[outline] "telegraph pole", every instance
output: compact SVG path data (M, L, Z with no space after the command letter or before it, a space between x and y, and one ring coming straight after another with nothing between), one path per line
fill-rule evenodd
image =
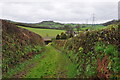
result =
M95 14L93 12L92 17L92 28L95 24Z
M86 19L86 28L88 25L88 19Z
M118 20L120 20L120 0L118 3Z
M88 24L88 19L86 19L86 24Z

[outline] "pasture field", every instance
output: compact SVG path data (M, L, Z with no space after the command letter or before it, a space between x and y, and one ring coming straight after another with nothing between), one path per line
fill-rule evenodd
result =
M58 30L50 29L43 29L35 28L31 28L20 26L18 26L18 27L26 29L31 31L42 36L44 39L47 38L55 38L57 34L59 34L66 31L62 30Z
M109 26L97 25L93 25L95 26L89 25L86 27L80 29L83 30L87 30L85 29L95 30L99 30L107 28Z

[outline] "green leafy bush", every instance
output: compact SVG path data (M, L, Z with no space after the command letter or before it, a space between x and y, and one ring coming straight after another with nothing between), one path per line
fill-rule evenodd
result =
M98 42L96 46L95 47L95 51L98 53L96 54L101 53L99 56L100 59L101 57L101 61L104 56L105 55L109 56L110 61L111 60L108 65L108 67L112 72L113 70L114 74L118 74L120 71L120 65L119 60L120 62L119 54L117 53L119 53L116 46L109 44L105 44L101 42Z
M95 51L98 52L104 52L105 46L106 45L101 42L98 42L95 47Z
M93 66L89 64L90 65L87 65L85 73L87 76L92 76L96 75L97 71L96 72L96 67Z

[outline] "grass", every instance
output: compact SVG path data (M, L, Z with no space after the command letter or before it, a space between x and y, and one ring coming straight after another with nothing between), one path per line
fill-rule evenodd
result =
M91 26L90 24L88 27L82 28L80 29L84 30L88 29L93 30L99 30L107 28L107 26L99 25Z
M69 78L74 78L77 74L77 69L76 64L70 63L68 67L68 72L67 73Z
M20 74L20 72L22 72L27 69L27 72L24 76L23 74L23 78L74 78L76 75L76 67L69 59L67 55L56 49L50 45L49 45L45 47L45 51L37 55L31 59L24 62L18 65L14 68L10 70L9 71L6 75L3 76L3 78L9 78L16 77L13 75ZM31 68L28 68L30 64L35 65Z
M34 64L35 61L36 63L39 59L40 61L40 59L43 54L39 54L33 57L33 58L22 63L18 65L14 68L9 70L8 73L3 76L3 78L12 78L13 76L14 75L19 72L24 70L26 67L27 66L31 64Z
M58 23L58 25L54 24L49 25L47 24L38 24L34 26L36 26L40 27L38 26L43 27L47 27L45 26L50 27L57 27L55 28L61 27L65 27L63 25L59 25Z
M31 28L20 26L18 26L18 27L26 29L31 31L40 35L44 38L55 38L57 34L59 34L66 31L63 30L59 30L49 29L43 29L35 28Z
M66 74L67 71L67 68L70 62L70 60L64 55L66 54L63 54L58 51L51 46L46 46L45 58L36 65L35 67L31 69L29 73L24 77L27 78L51 78L66 77L67 76L67 72Z
M17 26L28 30L29 30L36 33L40 35L44 38L47 39L51 38L55 38L57 35L58 34L63 33L61 32L65 32L65 30L60 30L48 29L44 29L34 28L30 28L21 26ZM106 28L106 26L98 25L93 26L93 28L90 24L90 26L83 28L80 29L83 30L87 30L85 29L96 30L100 30Z

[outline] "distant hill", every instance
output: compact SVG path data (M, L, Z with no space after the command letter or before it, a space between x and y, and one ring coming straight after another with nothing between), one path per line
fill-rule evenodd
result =
M113 24L118 24L116 23L120 22L120 20L111 20L113 21L109 21L107 22L102 24L102 25L107 26Z
M54 27L56 28L60 27L64 27L64 24L58 23L59 22L49 21L43 21L34 25L37 25L35 26L46 27L52 27L50 28Z
M79 26L84 29L81 30L87 29L91 29L91 27L93 31L93 27L92 24L82 24L68 23L64 24L62 23L51 21L44 21L37 23L25 23L10 21L9 19L9 22L14 24L18 26L30 27L31 28L36 28L49 29L53 29L62 30L66 30L66 27L70 27L69 26L74 28L75 31L76 29L76 27ZM105 23L103 24L98 24L94 25L94 28L97 29L99 28L100 29L104 28L105 26L106 25L110 23ZM103 27L103 25L104 25L104 26Z
M59 22L49 21L44 21L37 23L23 23L19 22L9 21L9 22L19 26L29 27L33 28L37 28L48 29L63 29L64 25L65 24L57 23Z
M42 21L42 22L34 24L34 27L44 28L51 29L63 29L64 28L64 24L52 21Z
M51 21L44 21L37 23L27 23L17 22L9 20L6 20L13 24L17 25L18 26L22 26L27 27L36 28L49 29L59 29L60 30L65 29L65 26L70 26L74 27L78 25L81 25L79 24L72 24L74 23L65 24L57 22Z
M3 75L8 72L11 68L13 68L18 64L19 64L25 60L30 58L34 55L38 53L40 50L41 52L41 50L44 45L44 43L43 38L39 35L25 29L20 28L13 24L8 21L4 20L0 20L2 23L2 31L3 29L2 34L2 53L3 51L2 60L3 64L2 67Z

